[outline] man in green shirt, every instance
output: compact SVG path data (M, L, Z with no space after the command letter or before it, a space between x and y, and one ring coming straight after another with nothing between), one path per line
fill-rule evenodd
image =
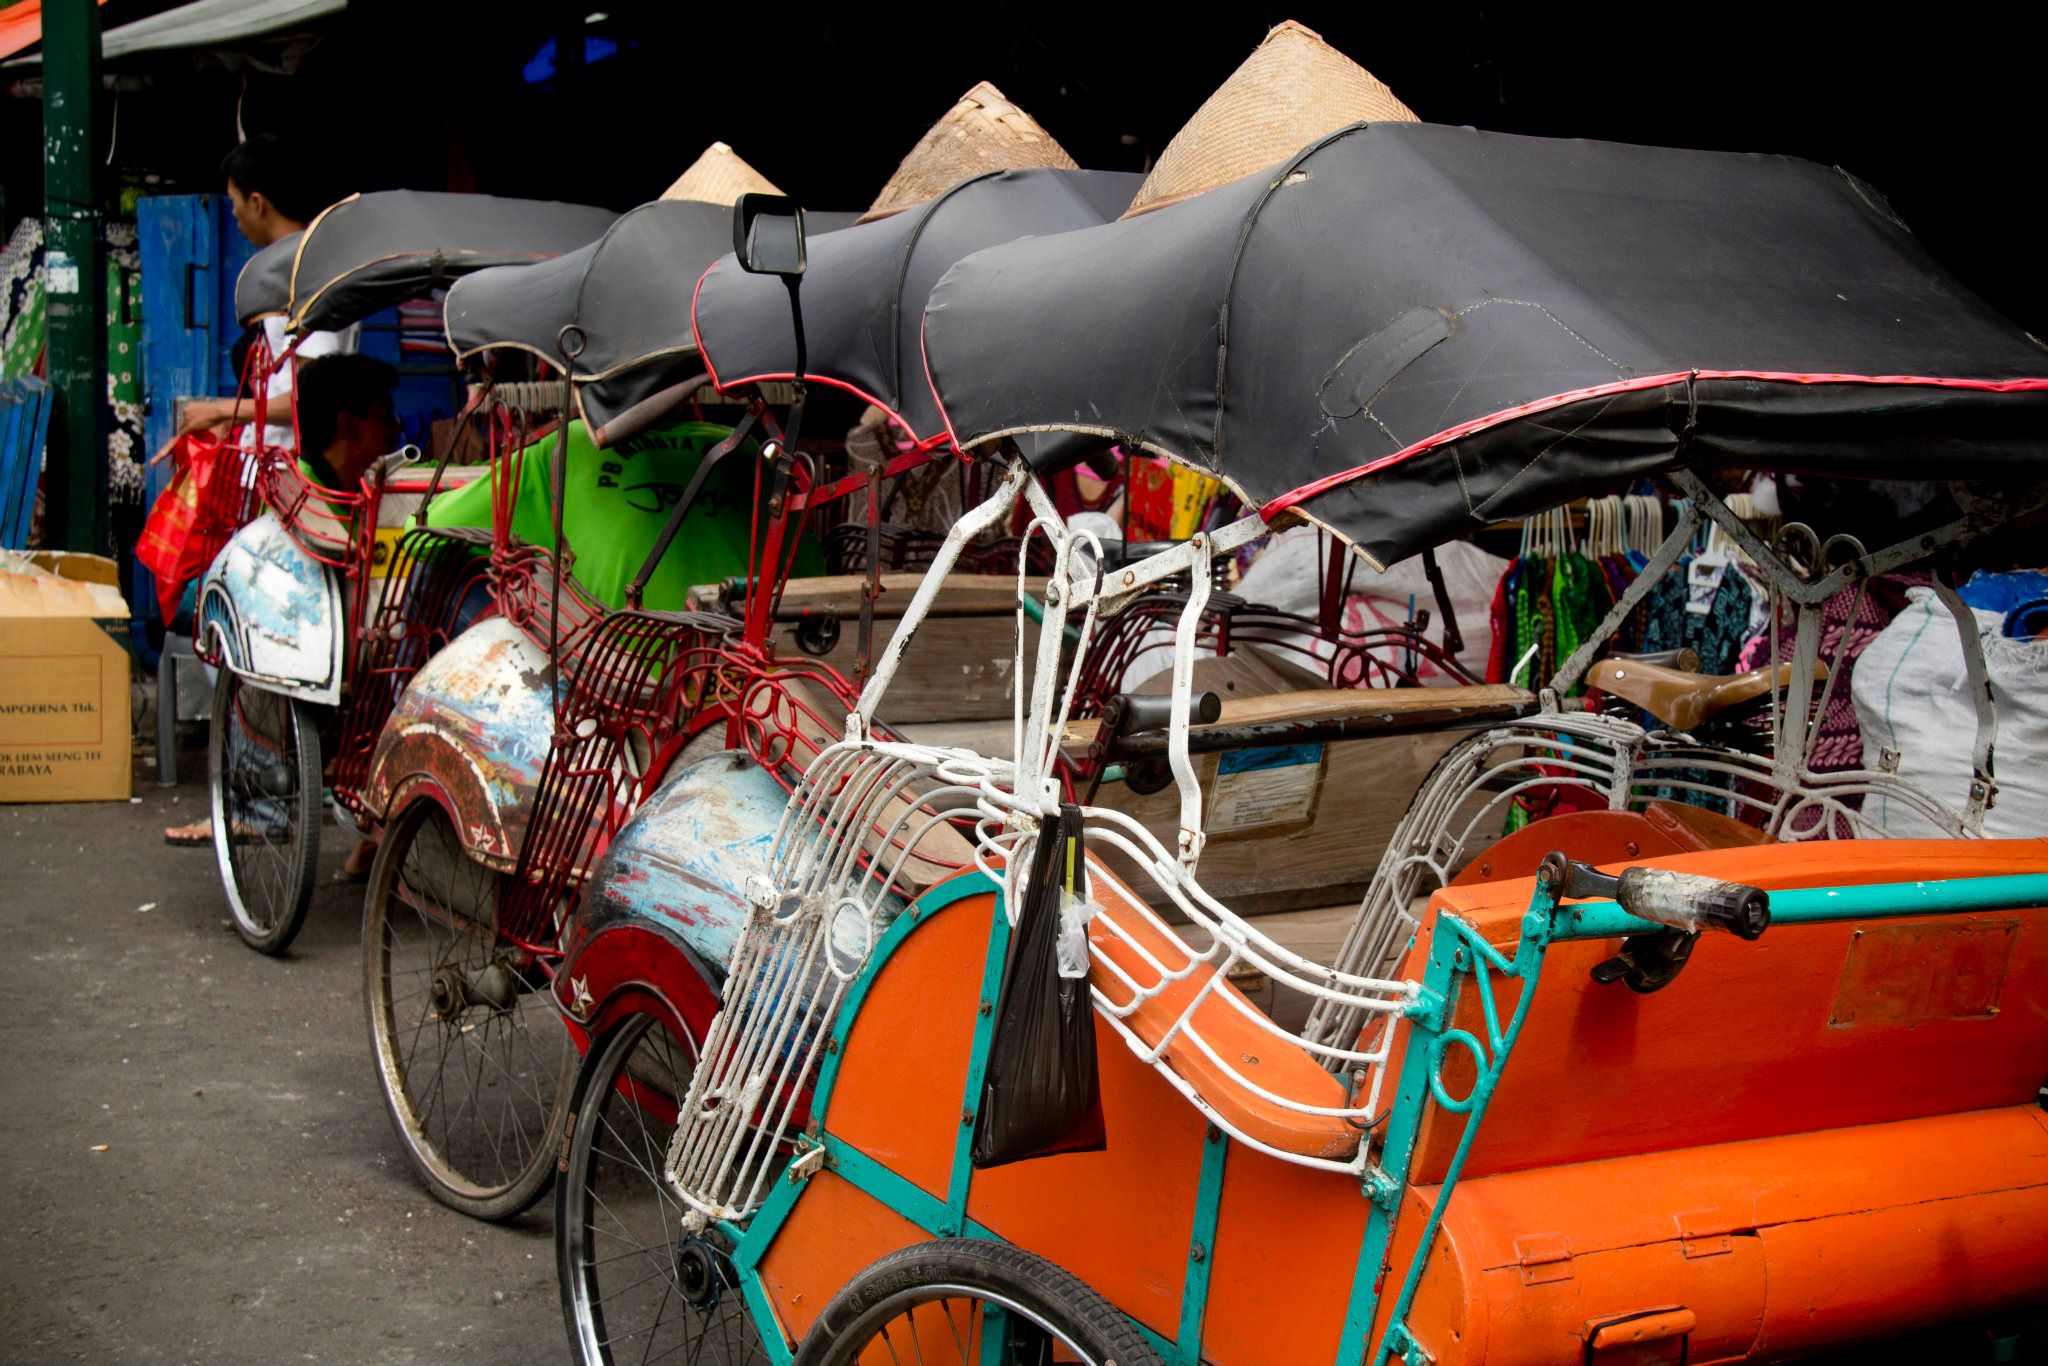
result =
M319 357L302 364L298 378L299 398L300 471L311 481L335 491L354 492L379 459L399 448L404 432L395 415L393 396L399 375L388 363L366 356L346 353Z
M569 423L562 522L576 581L599 602L615 610L625 607L626 589L644 563L707 453L730 434L730 428L703 422L684 422L649 430L603 450L595 447L582 420ZM654 610L683 610L690 587L748 573L759 448L751 440L729 455L708 475L676 536L644 587L642 606ZM527 446L518 457L518 489L511 529L519 539L544 548L552 546L553 509L550 496L556 437L554 432ZM493 496L487 478L438 496L428 512L428 526L489 528ZM822 573L822 557L808 536L798 552L795 574Z

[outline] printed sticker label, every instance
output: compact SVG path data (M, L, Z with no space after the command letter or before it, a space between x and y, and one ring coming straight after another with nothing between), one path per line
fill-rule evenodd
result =
M1210 835L1307 823L1313 819L1323 773L1325 746L1319 743L1245 749L1220 755L1205 822Z

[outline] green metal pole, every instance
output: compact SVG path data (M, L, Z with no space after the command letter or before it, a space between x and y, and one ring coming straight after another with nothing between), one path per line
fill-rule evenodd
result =
M108 523L106 381L106 288L99 188L100 147L95 116L101 82L100 21L96 0L48 0L43 9L45 234L48 372L55 394L47 451L49 504L45 540L72 550L106 553L110 550Z

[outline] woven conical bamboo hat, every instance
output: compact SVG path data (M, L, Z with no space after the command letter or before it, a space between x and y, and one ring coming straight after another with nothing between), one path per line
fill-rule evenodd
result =
M762 175L723 142L713 142L659 198L663 200L686 200L730 206L744 193L782 194L779 188Z
M861 221L870 221L933 199L962 180L991 171L1030 168L1078 169L1074 160L1040 124L987 81L975 85L929 129L906 156Z
M1303 25L1288 20L1273 28L1252 55L1209 97L1167 145L1124 216L1128 217L1205 192L1277 163L1323 135L1358 121L1420 121L1385 84Z

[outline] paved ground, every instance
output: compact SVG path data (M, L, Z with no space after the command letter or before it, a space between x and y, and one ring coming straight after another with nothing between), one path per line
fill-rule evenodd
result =
M136 803L0 808L0 919L10 947L0 964L0 1172L0 1363L560 1363L567 1354L554 1277L551 1199L512 1225L482 1225L438 1206L415 1181L390 1127L370 1069L359 981L360 891L331 880L345 851L331 824L309 921L289 958L272 960L246 950L231 930L209 850L169 850L159 831L204 813L203 756L186 753L184 786L165 792L139 767ZM1956 1336L1941 1334L1919 1360L1984 1360L1980 1346L1958 1357ZM1839 1366L1874 1359L1855 1351L1833 1359Z
M360 890L330 881L344 850L331 824L309 921L289 958L272 960L244 949L230 927L209 851L167 849L160 828L204 814L203 757L187 752L183 786L165 792L138 768L139 804L0 807L0 913L10 949L0 960L0 1097L0 1361L459 1363L560 1362L567 1354L554 1277L550 1200L511 1226L481 1225L433 1203L408 1169L371 1074L359 979Z

